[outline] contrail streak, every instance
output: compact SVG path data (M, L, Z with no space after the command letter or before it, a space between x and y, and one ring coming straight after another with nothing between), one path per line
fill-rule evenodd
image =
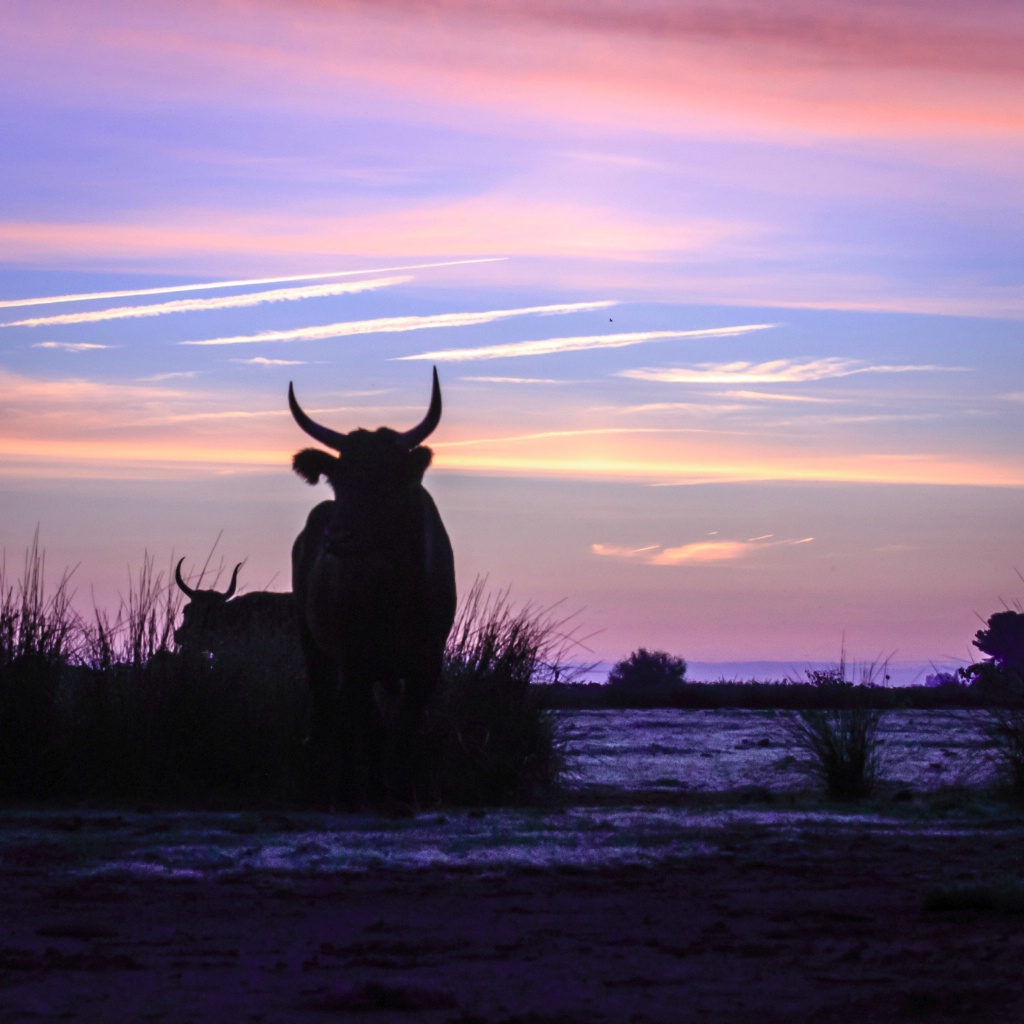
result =
M463 349L447 349L396 358L403 360L464 361L542 355L602 348L619 348L652 341L683 338L726 337L772 328L774 324L754 324L731 327L678 331L656 331L545 339Z
M205 311L252 306L270 302L290 301L359 292L407 282L413 279L407 275L360 281L256 292L210 299L184 299L149 305L119 307L76 313L33 318L0 324L1 327L28 326L32 327L65 324L89 323L126 318L157 316L173 313Z
M608 307L616 304L611 300L521 308L516 309L383 318L369 320L344 322L320 326L213 339L184 341L178 344L197 346L227 345L323 339L372 333L390 333L442 327L458 327L488 323L501 319L528 314L555 315Z
M618 376L632 379L664 383L710 383L714 384L803 383L867 373L891 373L959 370L964 368L932 365L871 365L855 360L838 357L828 357L801 363L786 358L757 364L741 361L724 364L701 364L697 367L662 369L633 369L620 371Z
M235 280L188 285L169 286L156 288L88 293L9 300L0 300L0 308L74 302L91 300L186 292L235 287L283 283L376 273L384 273L501 261L507 257L492 257L431 263L425 264L323 273L254 279Z
M103 344L93 343L65 343L48 341L35 344L31 347L37 348L61 350L72 352L82 352L87 351L109 349L111 346Z

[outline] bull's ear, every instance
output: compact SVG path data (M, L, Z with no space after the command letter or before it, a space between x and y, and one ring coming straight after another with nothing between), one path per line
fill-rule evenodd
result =
M412 477L418 482L422 481L424 475L432 460L432 453L431 449L424 447L418 447L409 452L409 457Z
M310 484L316 484L322 475L328 477L336 461L335 457L319 449L308 448L300 451L293 456L293 470Z

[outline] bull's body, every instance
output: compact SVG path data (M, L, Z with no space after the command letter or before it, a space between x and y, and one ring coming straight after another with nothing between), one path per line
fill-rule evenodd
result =
M322 794L331 800L338 792L352 804L380 798L416 799L413 760L417 731L426 705L439 682L446 640L455 615L456 593L452 547L436 507L421 481L431 453L418 444L440 417L440 393L435 374L435 396L425 424L403 435L388 429L337 434L312 423L290 395L293 414L303 429L339 452L338 457L310 448L295 456L295 470L311 484L326 476L336 497L313 508L292 549L293 586L314 709L312 735Z
M215 657L254 650L269 642L298 643L298 626L294 599L291 593L260 591L234 596L238 570L236 566L227 592L189 588L181 578L179 561L175 574L177 585L191 599L183 610L182 622L174 634L175 642L183 652L210 654Z

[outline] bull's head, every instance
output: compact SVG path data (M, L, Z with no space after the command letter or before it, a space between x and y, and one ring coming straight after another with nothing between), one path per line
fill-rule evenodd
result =
M242 563L235 566L228 589L224 593L211 589L203 590L190 588L184 581L181 575L182 557L176 567L174 576L177 586L191 601L183 610L182 623L174 634L174 640L180 647L209 650L216 640L216 621L218 610L224 606L235 594L238 573Z
M430 449L420 445L437 427L443 409L436 367L433 372L432 396L427 414L417 426L403 433L384 427L371 432L360 428L347 433L341 433L316 423L300 407L289 384L289 405L295 421L307 434L338 453L337 457L319 449L305 449L294 455L293 466L296 473L312 485L326 477L335 494L331 518L320 541L326 551L338 557L350 557L359 552L374 559L392 550L395 540L409 534L409 517L417 506L415 497L432 457Z

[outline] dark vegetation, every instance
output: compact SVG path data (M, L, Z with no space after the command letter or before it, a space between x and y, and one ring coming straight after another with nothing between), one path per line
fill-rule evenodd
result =
M1003 611L990 616L985 630L979 630L973 644L991 657L951 673L939 674L937 685L917 686L887 686L877 681L886 677L884 664L872 663L860 667L858 680L851 679L844 653L833 669L806 672L804 680L757 681L721 680L710 682L685 682L686 662L661 651L641 649L613 667L607 684L553 682L544 688L543 701L547 707L576 710L642 708L786 710L862 708L869 706L875 710L983 709L1014 712L1024 708L1024 611ZM1020 718L1024 750L1024 717Z
M663 651L650 652L641 647L626 659L615 664L609 674L607 685L613 698L624 700L669 700L683 691L686 662Z
M0 800L87 800L215 806L300 804L308 801L316 780L310 779L308 685L293 631L262 629L239 646L212 654L174 649L174 626L180 611L181 595L147 559L114 618L98 613L86 620L73 608L69 573L64 574L48 597L44 585L44 556L34 542L17 583L0 566ZM562 622L543 609L513 608L506 593L488 598L479 582L463 602L446 653L443 681L428 711L417 754L420 802L478 804L541 799L556 786L563 767L557 717L542 706L532 682L562 673L558 660L574 641Z
M34 541L16 582L0 564L0 800L113 801L201 806L300 805L310 800L309 699L302 659L292 633L263 630L240 646L213 654L175 649L174 626L180 616L181 595L146 558L117 614L82 617L72 604L71 575L66 571L48 592L44 584L45 558ZM880 778L878 722L887 710L919 708L985 709L991 757L1007 794L1024 800L1024 612L994 614L974 642L988 658L931 688L877 686L873 669L853 683L842 660L832 671L808 673L805 681L686 683L684 660L642 648L614 667L608 686L574 682L569 657L580 644L568 622L547 609L513 607L507 592L488 595L479 580L462 603L446 649L443 681L427 712L415 754L419 804L495 804L543 800L556 791L565 766L558 709L647 708L737 708L790 710L787 738L804 757L802 765L835 799L870 796Z
M988 706L986 730L1002 784L1015 799L1024 801L1024 614L1018 606L1018 610L1006 610L993 614L986 623L987 628L977 632L973 645L990 657L968 669L977 690L983 695Z
M174 653L173 631L181 600L175 587L166 585L148 557L114 618L97 611L89 621L74 611L66 572L49 598L43 587L44 558L35 543L26 558L22 580L15 585L0 575L0 799L106 799L143 801L283 799L296 797L305 727L301 665L294 647L266 634L252 649L211 658L199 652Z
M787 710L818 707L846 707L865 699L868 693L873 706L880 710L978 709L992 706L992 700L967 680L958 679L935 687L915 686L900 687L848 682L842 687L822 688L809 681L790 680L766 681L722 680L710 682L689 682L671 695L656 695L639 692L614 691L603 683L553 683L545 687L541 698L546 707L570 710L644 708Z

